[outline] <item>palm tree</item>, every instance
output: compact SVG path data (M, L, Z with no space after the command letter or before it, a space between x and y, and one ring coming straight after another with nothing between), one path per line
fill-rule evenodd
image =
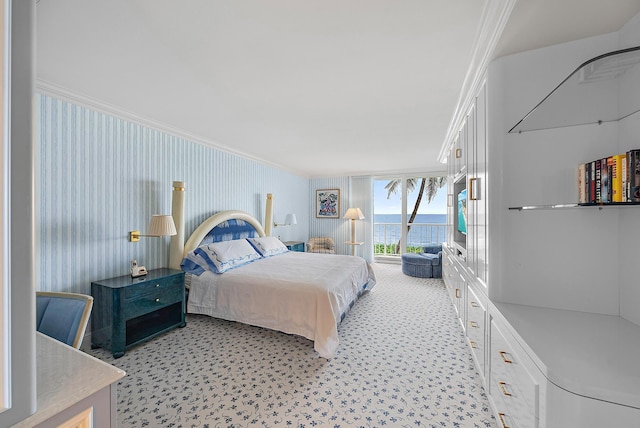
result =
M427 196L427 205L433 200L438 190L446 184L446 177L421 177L420 189L412 212L408 221L407 230L407 236L416 217L424 194ZM399 179L395 179L388 182L385 188L387 191L387 199L389 199L392 194L396 194L403 180ZM406 180L407 194L412 192L415 188L418 178L409 178ZM396 254L399 254L400 246L400 241L396 245Z

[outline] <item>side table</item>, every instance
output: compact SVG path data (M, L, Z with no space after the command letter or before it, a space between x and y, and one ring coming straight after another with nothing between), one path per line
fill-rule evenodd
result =
M286 241L282 243L291 251L300 252L305 252L305 243L301 241Z
M101 347L110 350L115 358L121 358L127 349L150 339L173 328L185 326L185 296L184 271L165 268L151 270L143 277L133 278L129 275L91 282L91 293L94 298L94 304L91 319L91 348Z

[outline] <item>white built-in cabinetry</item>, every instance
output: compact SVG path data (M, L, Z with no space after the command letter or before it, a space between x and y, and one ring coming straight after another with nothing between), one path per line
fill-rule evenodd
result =
M632 242L640 242L640 207L632 206L526 210L509 209L517 206L548 207L577 201L576 174L577 164L640 147L640 58L608 63L617 65L608 74L617 75L614 83L605 76L601 85L582 84L564 88L560 107L537 105L580 64L598 55L640 44L640 17L634 18L619 34L611 34L505 57L492 64L448 152L448 232L443 251L443 277L500 427L562 428L616 426L640 426L640 341L638 276L626 274L637 265L637 248ZM462 236L458 230L457 196L464 187L467 191L467 234ZM508 133L517 122L523 133ZM527 128L527 117L538 120ZM535 105L536 114L527 114Z

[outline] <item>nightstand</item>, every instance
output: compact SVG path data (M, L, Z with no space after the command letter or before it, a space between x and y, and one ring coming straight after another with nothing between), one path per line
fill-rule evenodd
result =
M305 243L301 241L287 241L282 243L291 251L298 252L305 252Z
M94 302L91 320L91 348L101 347L111 351L114 358L122 357L127 349L150 339L173 328L185 326L185 296L184 271L162 268L149 271L146 276L133 278L129 275L91 282L91 293L94 298Z

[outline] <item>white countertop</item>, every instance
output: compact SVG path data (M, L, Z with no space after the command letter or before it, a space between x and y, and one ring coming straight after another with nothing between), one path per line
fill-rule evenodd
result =
M640 409L640 327L618 316L606 315L492 302L513 328L516 338L548 380L562 388L576 394Z
M40 333L36 333L37 369L37 410L35 414L15 425L15 427L31 427L46 420L109 385L117 381L124 376L125 372L117 368Z

